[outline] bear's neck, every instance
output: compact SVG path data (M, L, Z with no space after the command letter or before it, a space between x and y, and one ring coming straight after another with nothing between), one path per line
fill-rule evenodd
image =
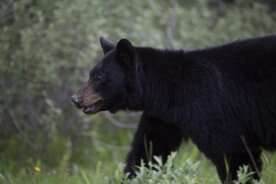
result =
M214 94L213 89L216 89L207 81L213 81L208 79L213 76L209 76L210 70L210 66L201 59L194 57L193 51L186 52L183 50L161 50L149 48L137 48L139 69L137 73L138 85L142 92L141 94L142 110L158 117L163 116L163 119L169 121L182 121L183 119L191 118L190 110L194 104L192 101L198 98L201 98L202 94L206 91L210 94ZM183 110L179 111L179 109L186 109L184 114ZM191 106L186 106L186 104L193 105Z
M183 84L184 80L183 77L185 65L189 63L189 60L185 54L184 50L165 50L149 48L143 48L139 47L141 48L136 48L138 57L138 64L140 69L137 71L137 75L139 88L142 92L141 102L143 103L142 107L145 112L151 112L157 115L162 114L166 114L176 106L178 102L182 101L184 95L180 96L178 94L186 89L181 89L181 85L186 86Z

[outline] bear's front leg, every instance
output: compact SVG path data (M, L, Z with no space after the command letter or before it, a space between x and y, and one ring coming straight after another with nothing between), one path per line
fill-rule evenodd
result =
M153 156L160 156L165 164L168 156L172 151L176 151L180 145L182 140L182 136L181 129L177 127L172 123L168 122L164 122L158 119L148 116L144 113L142 117L137 130L134 137L131 150L128 155L127 160L126 166L124 170L125 173L128 173L129 178L135 177L135 171L137 170L137 166L141 165L141 159L148 167L148 162L153 161Z

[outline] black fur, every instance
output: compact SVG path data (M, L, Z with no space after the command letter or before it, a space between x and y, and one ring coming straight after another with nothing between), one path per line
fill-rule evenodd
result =
M106 68L112 68L115 62L121 69L117 72L124 75L123 84L124 82L125 93L121 95L119 108L112 109L115 111L124 109L143 110L143 116L134 138L132 148L128 156L125 172L135 175L135 166L139 165L141 159L147 162L152 159L147 157L147 147L151 147L152 155L159 155L165 160L170 152L177 150L183 137L189 137L197 146L216 166L221 181L229 181L237 178L236 172L239 166L247 163L255 173L254 177L258 179L262 164L260 159L261 149L275 150L276 144L276 36L263 37L239 41L220 46L203 49L187 51L179 50L162 50L134 46L131 54L126 51L126 55L136 56L129 59L130 64L122 66L119 58L110 56L115 55L119 46L109 50L109 57L105 56L102 62Z

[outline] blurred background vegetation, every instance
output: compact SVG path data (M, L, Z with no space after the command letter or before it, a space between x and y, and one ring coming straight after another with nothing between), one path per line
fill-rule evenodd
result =
M62 167L68 174L81 173L82 169L86 169L90 177L82 175L83 180L99 184L102 176L114 175L114 169L121 169L126 154L137 123L140 113L118 113L114 115L105 112L94 116L86 116L72 106L70 96L88 77L88 73L102 53L98 41L99 36L104 36L114 41L124 37L130 39L134 44L162 48L201 48L243 38L272 34L276 32L276 0L268 0L146 0L134 1L128 0L0 0L0 153L0 182L13 183L31 183L29 176L38 173L52 174ZM207 171L201 176L214 175L211 183L217 180L213 167L193 146L184 144L182 151L186 159L192 157L195 161L206 162L202 167ZM271 166L267 175L275 175L276 167ZM264 160L276 160L276 158L269 156L264 156ZM17 175L22 175L23 179L12 179ZM68 175L59 176L65 181ZM267 179L268 183L273 180L276 184L276 179ZM98 182L94 177L99 177Z

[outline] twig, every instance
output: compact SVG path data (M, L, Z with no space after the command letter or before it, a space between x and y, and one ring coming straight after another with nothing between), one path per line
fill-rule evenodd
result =
M95 143L94 144L103 146L109 149L116 149L127 150L125 151L129 150L129 146L122 145L118 145L110 144L106 142L93 137L93 140L91 140Z
M250 149L247 144L246 140L245 140L244 136L241 136L241 139L244 145L245 145L246 151L247 151L252 162L254 167L255 167L256 172L259 177L261 176L260 172L258 168L255 160L253 155L252 154L252 153Z
M177 4L176 0L171 0L172 7L171 10L171 14L169 18L169 20L166 31L166 47L173 48L174 48L174 36L176 25L176 20L177 22L176 18L177 18L176 14L176 10Z
M15 117L15 116L12 111L8 110L8 113L11 118L12 122L19 133L25 142L33 148L35 148L35 147L32 143L32 142L25 134L21 129L18 122L17 121Z
M114 118L109 112L103 112L100 114L104 115L102 116L109 120L109 122L117 127L121 128L136 129L137 125L138 124L129 124L123 123Z

